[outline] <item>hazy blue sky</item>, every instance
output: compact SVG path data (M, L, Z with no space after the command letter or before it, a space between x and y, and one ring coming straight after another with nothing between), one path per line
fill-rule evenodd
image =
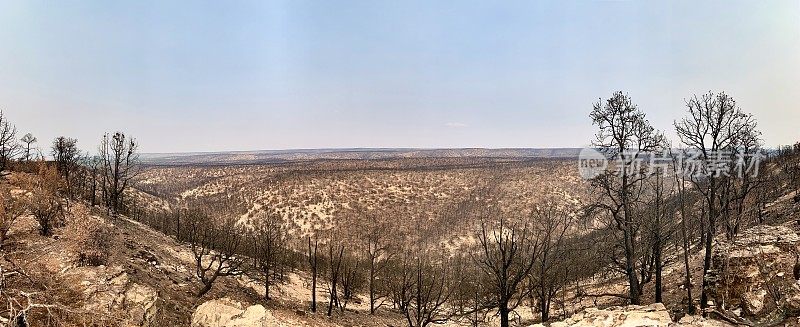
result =
M800 1L572 2L366 1L7 1L0 5L0 107L22 132L31 132L47 142L57 135L76 136L84 149L93 149L104 131L123 130L139 138L144 152L160 152L345 147L575 147L587 144L595 133L588 116L592 103L616 90L627 90L657 128L672 131L672 121L684 115L684 97L710 90L723 90L735 96L742 108L756 115L768 146L800 141Z

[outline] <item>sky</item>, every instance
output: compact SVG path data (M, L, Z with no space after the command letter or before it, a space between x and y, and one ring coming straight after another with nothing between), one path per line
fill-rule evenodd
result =
M104 132L123 131L139 140L143 153L313 148L396 147L438 148L579 147L590 144L596 130L588 117L593 103L619 90L629 93L656 128L675 140L672 123L685 115L685 99L693 94L723 90L734 97L742 109L755 115L767 146L800 141L800 1L502 1L205 1L28 1L0 0L0 108L21 134L32 132L45 148L57 135L73 136L84 150L93 151Z

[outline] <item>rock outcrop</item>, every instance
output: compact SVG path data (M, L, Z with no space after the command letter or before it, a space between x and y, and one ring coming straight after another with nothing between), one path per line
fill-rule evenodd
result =
M776 226L762 225L753 227L743 232L732 242L722 241L713 250L713 270L710 275L711 286L710 295L717 310L757 323L779 322L787 317L800 315L800 285L794 278L793 270L800 243L800 237L791 226L796 223L792 222L783 225Z
M267 310L261 305L254 305L245 308L242 303L225 298L208 301L199 306L192 316L191 327L250 327L273 326L277 327L285 325L279 321Z
M113 316L121 320L123 325L130 326L151 326L159 308L158 304L159 300L158 292L151 287L133 282L121 266L111 267L100 266L102 267L80 267L73 269L74 276L82 278L83 293L87 300L84 307L87 311L98 313L109 316Z
M124 294L124 303L123 307L127 310L130 322L136 326L153 326L153 321L159 309L157 305L158 297L158 293L152 288L134 283L128 288Z
M640 326L670 326L672 320L667 310L663 304L657 303L649 306L638 306L612 307L605 309L590 308L576 314L564 321L552 323L550 327L562 327L617 326L631 327ZM531 327L542 327L541 323Z
M707 319L697 316L687 316L682 318L679 322L674 323L668 311L663 304L658 303L647 306L638 306L634 305L621 307L613 307L602 309L590 308L574 315L570 318L566 320L550 324L549 327L589 327L593 326L612 327L637 327L641 326L656 327L727 327L734 326L720 321ZM541 323L529 327L545 327Z
M685 316L678 321L678 323L670 325L673 327L734 327L735 325L724 322L719 320L707 319L701 316Z

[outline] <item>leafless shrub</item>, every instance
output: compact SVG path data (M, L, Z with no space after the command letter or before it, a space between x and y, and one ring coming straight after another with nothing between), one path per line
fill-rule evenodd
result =
M26 133L20 140L24 145L23 151L23 156L22 158L25 162L29 162L31 159L31 155L33 150L37 150L33 147L33 144L37 142L39 140L30 133Z
M39 224L39 233L43 236L51 236L54 228L62 226L64 221L64 212L59 194L63 181L54 167L48 165L40 161L37 175L25 177L23 185L25 189L29 191L26 201L26 206L36 220Z
M317 309L317 300L316 296L317 284L318 272L319 274L320 258L318 252L319 247L319 243L318 238L314 237L312 247L312 238L310 235L307 239L308 246L307 247L307 258L311 275L311 297L310 310L315 313Z
M366 279L362 263L356 255L348 254L343 259L341 270L341 277L340 277L342 288L342 294L340 304L340 308L342 311L346 310L347 304L351 301L357 299L356 294L362 290Z
M687 117L674 123L675 129L682 143L690 150L694 151L700 155L700 159L707 163L715 159L715 156L724 151L734 153L745 143L756 147L760 133L756 129L756 122L753 116L742 111L731 96L724 93L709 93L698 96L694 96L685 101L688 112ZM692 182L704 198L707 211L706 220L707 224L703 231L702 238L705 248L703 271L703 286L701 294L701 309L708 308L708 296L707 291L709 283L706 279L706 274L711 270L713 239L717 232L717 219L724 219L727 224L729 215L723 215L732 202L731 197L724 196L724 188L728 181L728 177L708 172L707 166L701 166L704 178L691 178Z
M79 264L87 266L98 266L107 264L109 255L112 234L106 227L101 225L90 229L86 240L83 242L81 250L79 252Z
M19 148L19 144L16 138L16 127L10 123L3 113L4 112L0 111L0 171L4 171L8 169L8 165L14 157L18 154Z
M260 274L262 278L265 289L264 301L270 300L270 287L278 280L280 280L282 270L286 263L288 249L286 245L287 240L287 236L283 227L283 218L275 213L269 213L257 217L253 222L253 229L250 235L248 247L250 256L254 259L254 265Z
M396 260L392 260L389 269L389 277L388 284L392 292L393 302L403 314L409 327L423 327L433 324L445 323L453 315L446 305L455 289L454 275L450 274L448 261L417 251L408 252Z
M60 136L53 141L51 152L55 162L57 170L62 177L65 183L65 190L68 197L73 197L73 186L76 172L79 168L80 152L77 147L77 141L76 139Z
M119 214L123 204L123 196L126 190L131 184L138 173L138 144L135 139L128 136L121 132L117 132L112 135L104 134L99 150L99 156L101 160L102 174L103 195L109 214L115 217Z
M220 276L237 276L243 274L244 259L240 255L239 251L243 250L244 229L232 217L219 222L215 222L202 212L193 212L187 219L186 239L189 243L195 262L195 274L200 280L203 285L196 297L201 297L211 290L213 284Z
M569 270L578 268L570 265L574 263L570 259L572 253L569 242L570 233L576 216L576 209L563 202L557 202L554 198L536 205L532 212L531 220L539 238L540 249L530 274L531 296L536 297L542 322L550 320L550 312L552 304L556 298L557 293L565 287L569 277Z
M24 214L25 210L23 203L18 197L13 196L9 185L4 184L0 186L0 248L1 250L8 236L8 234L17 219Z
M605 222L609 229L615 230L620 234L619 245L622 250L623 260L619 265L627 278L629 291L628 298L632 304L640 304L640 297L642 293L642 268L639 262L648 262L641 257L647 255L646 251L642 252L638 246L641 224L637 219L637 200L641 193L641 185L646 175L643 171L644 167L635 165L637 157L640 153L654 152L666 146L663 134L653 128L643 113L627 94L615 92L611 98L594 104L590 117L598 129L593 145L612 159L619 162L620 168L607 171L592 179L591 184L601 196L594 202L594 207L603 216L608 218Z

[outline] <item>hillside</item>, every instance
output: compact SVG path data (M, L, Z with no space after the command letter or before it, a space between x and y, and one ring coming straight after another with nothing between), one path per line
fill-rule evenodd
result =
M474 221L464 212L456 212L458 206L488 187L494 187L491 195L507 202L507 210L528 211L534 203L548 196L556 196L569 201L577 201L585 197L587 184L578 176L575 161L560 159L513 160L502 162L441 158L435 159L372 160L360 161L314 161L301 163L215 166L194 165L180 166L150 166L141 174L138 189L173 206L198 206L211 204L224 209L211 214L235 214L243 220L248 220L270 212L280 212L294 236L300 237L318 230L325 230L354 218L366 210L385 217L397 216L407 223L400 228L416 228L422 221L434 240L446 241L471 233ZM140 203L152 203L152 200L142 199ZM153 207L164 207L162 203Z
M260 306L263 286L248 277L222 278L204 298L196 298L195 292L199 285L192 272L194 262L189 248L170 237L125 217L113 220L100 211L76 203L71 206L65 227L58 229L52 238L39 236L36 232L36 221L24 216L11 231L9 241L4 249L4 285L18 292L15 301L30 309L28 321L35 325L77 326L82 325L117 326L188 326L194 321L201 326L221 326L226 322L239 326L394 326L403 324L402 316L393 310L382 310L378 316L369 316L363 302L357 301L343 313L336 314L332 320L321 314L310 314L307 310L309 292L307 272L299 271L290 273L287 282L277 287L275 300L265 307ZM639 321L648 315L662 321L654 325L669 324L662 319L680 306L681 290L680 263L673 263L667 269L667 309L648 309L649 314L637 314L635 308L612 308L607 311L592 311L572 318L573 323L614 315L621 321ZM790 226L779 231L793 230L795 234L800 231L794 220L800 220L800 206L789 194L768 205L767 217L772 224ZM609 291L623 286L625 281L615 278L604 282L602 276L596 276L583 287L590 292ZM101 264L82 262L81 254L99 250L107 255ZM692 318L696 321L683 319L684 326L724 326L725 322ZM572 302L576 308L613 305L615 301L585 302ZM792 242L794 248L800 245L800 238L781 235L776 239ZM790 276L789 265L772 272L772 276ZM700 261L697 255L691 263L699 278ZM88 243L90 237L104 240L100 248ZM530 309L519 308L520 317L530 317ZM752 235L750 230L743 232L743 241ZM319 284L319 294L325 293L325 285ZM728 307L729 311L742 312L735 307ZM771 242L761 235L762 242ZM323 295L319 301L327 301ZM788 255L783 262L791 260ZM463 326L452 323L448 326Z
M38 234L40 224L27 213L13 224L3 248L1 289L10 306L0 313L4 325L17 326L5 317L24 317L31 326L399 326L408 325L401 311L389 300L371 316L366 288L357 289L345 309L334 308L334 314L328 318L323 309L310 312L311 278L302 240L310 236L332 230L355 237L364 226L360 216L371 215L386 222L395 237L435 240L431 248L436 252L455 254L473 244L477 220L464 205L489 200L504 204L501 212L531 214L532 208L548 201L582 206L592 196L587 184L578 177L573 160L544 159L489 162L447 158L362 161L327 161L250 165L148 166L140 176L139 184L128 195L138 209L132 216L108 217L102 207L91 207L81 200L59 199L66 209L63 221L50 237ZM625 306L626 301L612 294L624 294L627 282L621 273L602 266L609 263L599 256L564 256L557 260L578 260L579 272L561 292L552 313L556 326L590 325L723 326L740 323L792 323L800 309L800 285L792 279L795 254L800 246L800 204L790 183L769 190L769 201L759 213L764 225L747 225L732 242L720 234L715 245L714 299L720 301L708 320L685 312L684 266L678 241L665 246L664 306ZM250 269L242 276L221 276L207 294L197 297L202 285L195 272L196 261L189 243L173 234L170 217L182 207L210 204L217 219L231 214L240 222L252 224L276 212L286 224L290 254L301 257L280 270L281 278L273 282L270 301L264 301L263 279ZM603 248L608 235L587 229L570 231L579 246L589 246L589 251ZM702 247L692 244L689 259L695 297L699 293L702 270ZM514 325L532 325L539 320L536 305L526 302L514 310ZM2 178L15 198L31 192L19 177L37 178L30 173L14 172ZM324 307L330 301L326 270L322 270L316 290L318 304ZM444 326L471 326L470 316L452 315ZM499 318L490 310L483 313L481 325L496 326ZM653 282L644 289L644 303L653 303ZM778 174L784 166L769 165L767 174ZM249 266L252 259L241 255Z
M90 208L75 202L70 208L64 227L57 229L53 236L45 237L37 234L37 222L27 215L16 221L3 248L1 291L10 300L8 308L0 312L0 325L16 326L5 317L20 315L24 309L27 323L31 326L189 326L194 312L200 304L213 299L225 298L231 301L254 304L260 303L263 296L263 286L248 276L224 278L216 282L212 291L201 298L195 296L200 285L194 274L194 259L188 246L126 217L112 219L96 208ZM288 274L287 283L273 290L276 298L268 307L275 323L279 321L285 326L342 326L363 325L362 313L348 311L332 320L316 316L297 315L305 309L310 292L306 284L306 274L298 271ZM380 327L380 320L393 324L398 323L399 316L388 314L373 324ZM324 293L322 283L318 293Z

